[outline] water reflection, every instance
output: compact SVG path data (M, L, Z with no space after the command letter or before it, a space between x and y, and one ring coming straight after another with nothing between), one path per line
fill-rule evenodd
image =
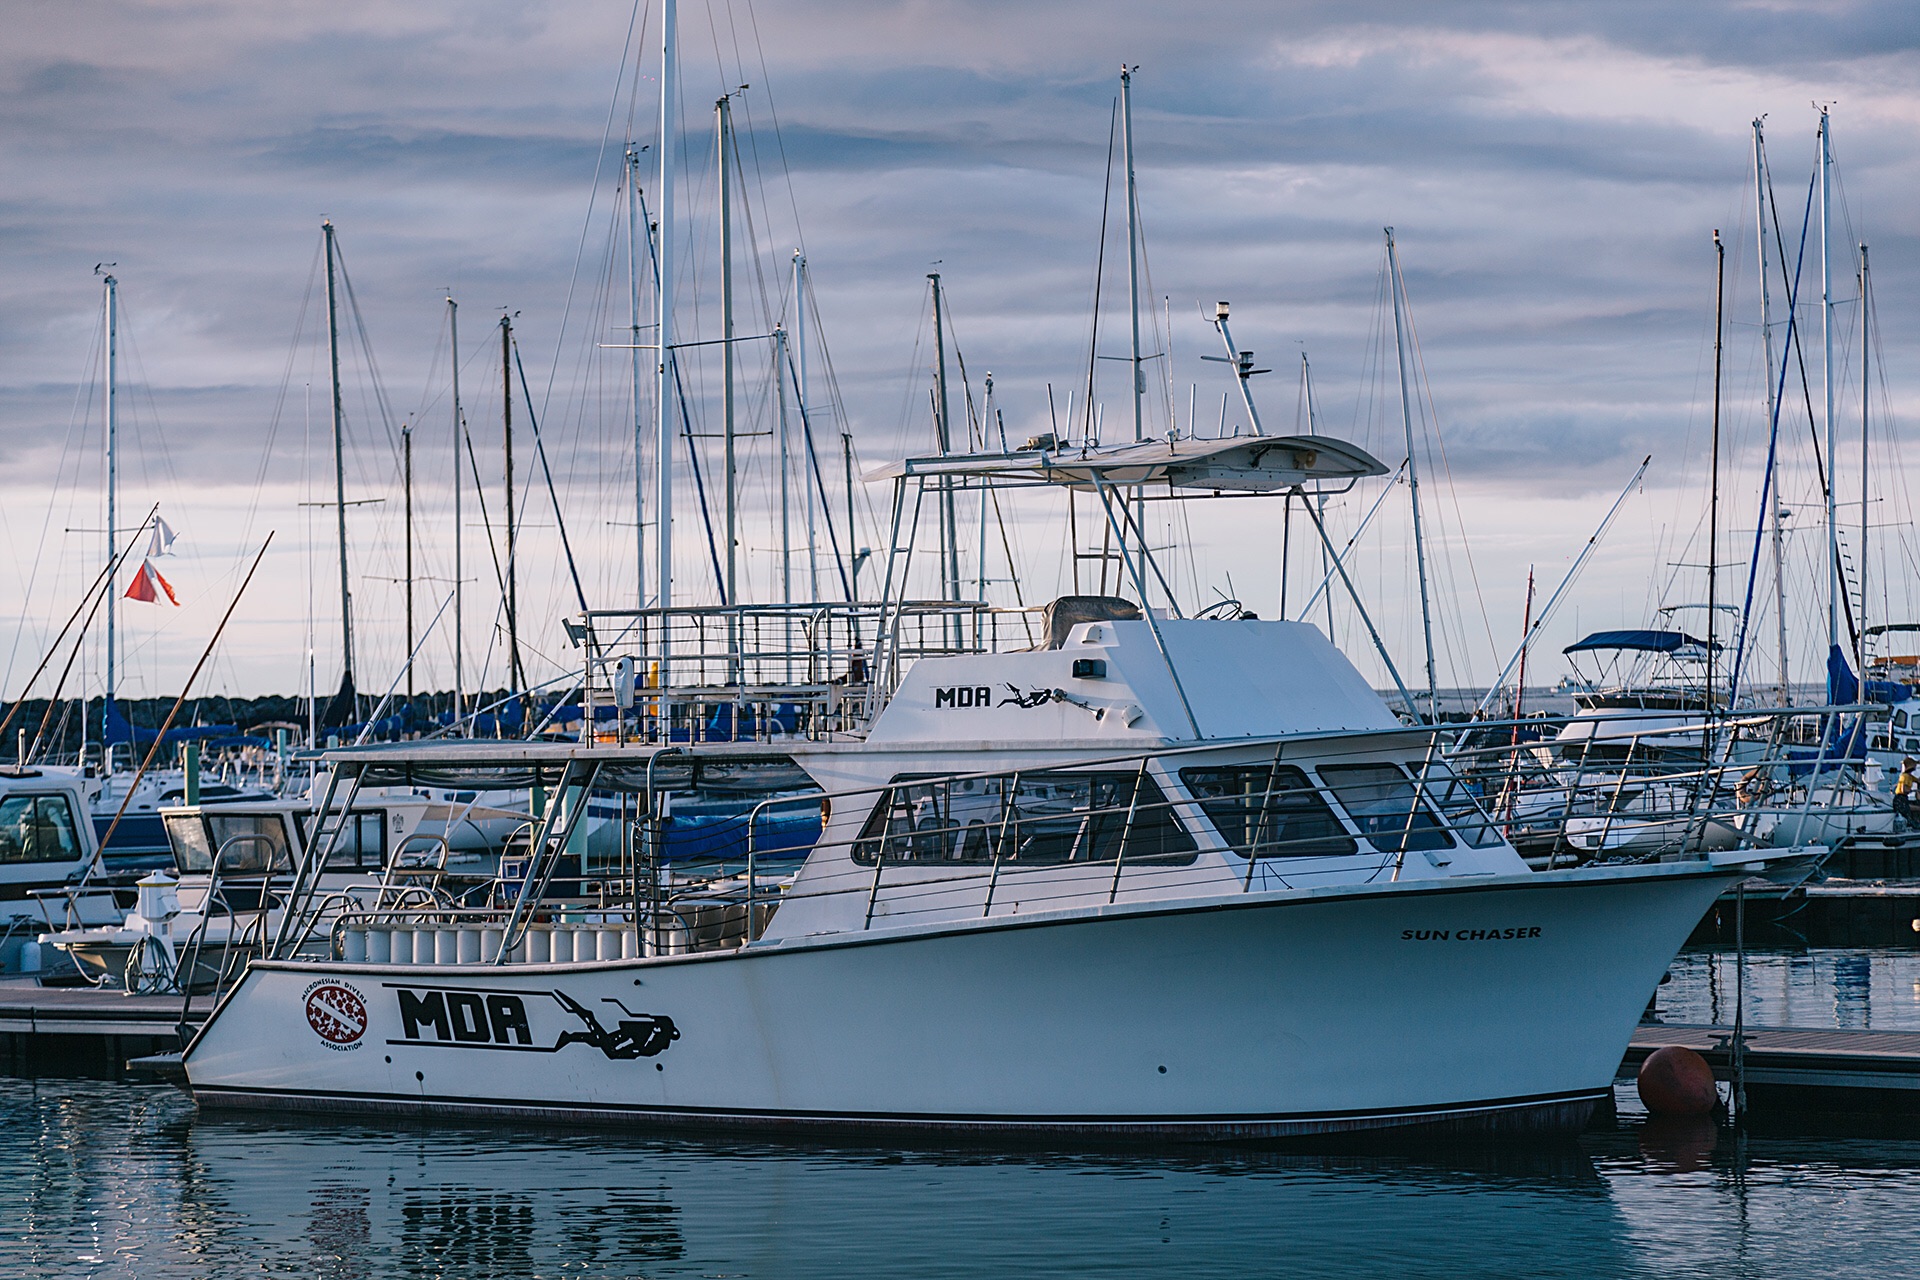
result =
M1796 951L1750 951L1746 957L1745 1010L1747 1022L1754 1025L1920 1031L1920 952L1910 949L1811 949ZM1681 953L1670 968L1671 980L1660 988L1656 1006L1663 1022L1730 1024L1734 1013L1736 955L1723 951L1692 950Z
M1745 1157L1712 1126L1683 1132L1634 1125L1560 1146L1387 1153L1200 1148L1095 1153L950 1147L913 1149L646 1139L622 1134L200 1117L173 1091L84 1082L2 1080L0 1092L0 1253L10 1274L154 1278L288 1274L340 1280L427 1276L847 1277L1107 1274L1195 1276L1692 1276L1896 1273L1919 1261L1920 1145L1794 1142L1788 1164ZM1830 1231L1855 1240L1843 1258L1820 1245Z

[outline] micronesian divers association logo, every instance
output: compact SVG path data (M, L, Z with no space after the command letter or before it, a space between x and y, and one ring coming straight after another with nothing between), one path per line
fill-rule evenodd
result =
M658 1055L680 1038L680 1031L668 1016L635 1012L616 999L606 998L601 1002L615 1006L620 1015L609 1028L588 1007L560 990L509 992L393 983L402 1034L388 1042L392 1044L553 1053L573 1044L587 1044L611 1060L630 1060ZM579 1025L536 1037L535 1027L542 1019L531 1018L528 1000L550 999Z
M320 980L309 985L304 994L304 1008L307 1023L329 1049L349 1051L359 1049L368 1024L366 1002L361 993L350 984L334 980Z

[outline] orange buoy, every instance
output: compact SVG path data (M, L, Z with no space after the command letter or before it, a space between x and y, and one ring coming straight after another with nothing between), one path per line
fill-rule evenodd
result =
M1666 1046L1656 1050L1643 1061L1637 1076L1637 1093L1652 1114L1663 1116L1709 1116L1720 1103L1712 1069L1703 1057L1693 1050L1678 1046Z

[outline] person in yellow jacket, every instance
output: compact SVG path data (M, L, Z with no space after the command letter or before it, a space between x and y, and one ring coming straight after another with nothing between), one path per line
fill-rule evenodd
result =
M1893 804L1894 812L1904 826L1911 828L1915 825L1912 813L1912 806L1916 791L1920 786L1920 778L1916 778L1916 760L1912 757L1905 757L1894 787Z

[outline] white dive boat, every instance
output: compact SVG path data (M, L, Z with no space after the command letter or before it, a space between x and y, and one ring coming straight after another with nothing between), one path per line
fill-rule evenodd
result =
M1259 437L1061 449L1044 440L1013 454L911 460L895 469L895 554L881 603L587 613L567 628L586 648L589 714L608 677L626 718L619 743L459 743L337 750L326 812L351 809L362 786L528 785L544 797L541 827L486 906L361 910L319 892L320 843L296 873L285 923L184 1049L184 1069L200 1104L665 1125L829 1126L1261 1138L1372 1129L1575 1130L1608 1092L1631 1030L1675 951L1718 893L1738 879L1819 851L1733 850L1677 861L1532 872L1436 755L1435 730L1404 726L1320 631L1302 623L1193 619L1151 597L1147 564L1117 488L1329 492L1386 470L1359 449L1324 437ZM906 598L915 495L989 484L1094 490L1123 548L1138 602L1080 597L1034 613ZM675 815L725 796L746 804L744 858L717 860L704 880L662 863ZM818 814L820 833L792 875L764 876L755 821L799 806ZM609 855L584 848L588 804L625 811L628 839Z

